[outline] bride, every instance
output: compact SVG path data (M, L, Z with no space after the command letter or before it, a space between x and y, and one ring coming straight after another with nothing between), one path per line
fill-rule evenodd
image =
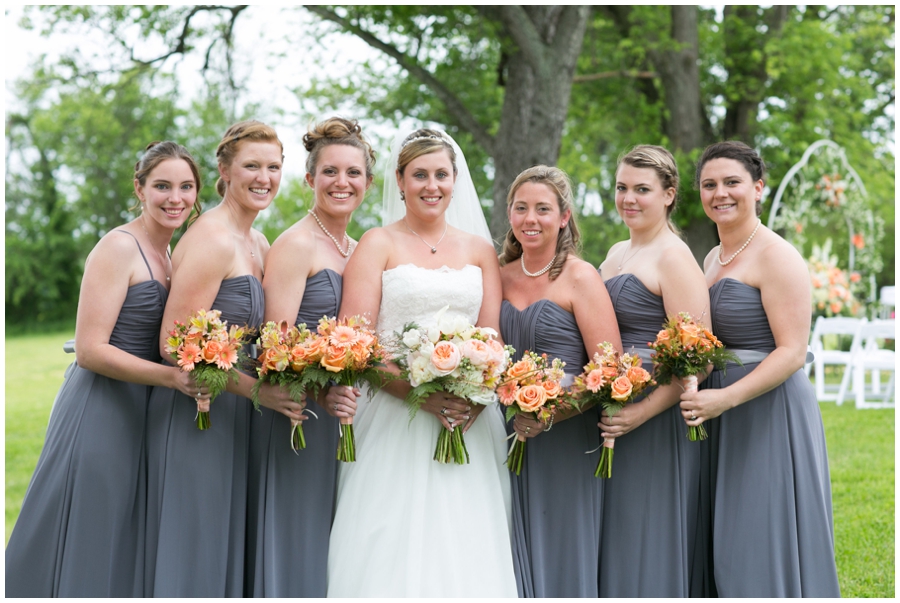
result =
M509 533L510 489L505 467L505 432L499 412L444 393L432 393L411 422L403 399L412 386L398 379L369 400L363 395L355 418L358 462L342 464L328 559L328 597L517 597ZM381 335L393 333L412 320L422 326L433 324L436 313L443 307L477 325L499 330L501 291L498 262L464 157L455 142L443 132L423 128L395 141L385 177L383 227L368 230L345 269L341 316L364 314L374 320ZM441 464L431 460L440 428L463 428L471 461L468 465Z

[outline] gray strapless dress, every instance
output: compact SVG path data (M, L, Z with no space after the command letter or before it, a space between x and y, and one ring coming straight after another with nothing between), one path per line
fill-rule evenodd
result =
M225 391L217 397L210 407L210 429L202 431L195 426L196 404L193 399L176 390L155 386L151 395L148 417L148 501L146 597L242 597L244 586L249 426L252 403L246 398ZM264 316L264 299L261 284L251 274L224 280L211 307L222 311L222 319L228 323L258 328Z
M598 597L597 578L603 481L592 476L599 456L584 454L600 446L598 424L599 414L596 407L554 425L551 430L528 440L521 476L512 473L513 552L519 596L527 597ZM541 300L520 311L507 301L502 302L500 321L503 340L516 349L516 361L528 350L562 359L568 374L579 374L588 359L580 331L573 315L550 300ZM512 433L511 422L506 429Z
M715 471L713 523L713 567L719 597L840 597L835 561L831 494L827 452L821 415L812 384L801 369L776 388L719 416L716 445L713 449ZM776 347L758 289L726 277L710 288L712 329L728 348L771 352ZM710 388L723 388L739 380L758 366L749 362L742 367L729 364L725 374L715 370L705 384Z
M73 364L67 369L65 380L54 403L43 448L6 550L6 597L134 597L143 595L145 516L146 512L145 417L151 388L102 376ZM129 288L109 341L111 345L146 360L159 361L158 336L168 290L152 277Z
M613 477L607 481L604 493L602 542L600 552L599 587L600 597L685 597L693 595L691 576L698 516L700 443L687 440L687 428L677 404L617 440ZM607 280L606 285L615 309L624 351L648 350L647 343L654 341L666 318L663 299L651 293L634 274L622 274ZM649 356L645 356L644 368L653 371Z
M339 435L338 420L325 412L310 400L307 405L318 415L318 419L312 416L302 424L308 448L295 452L290 447L290 418L265 407L251 413L248 515L246 597L325 597L329 538L333 515L338 463L336 457ZM308 279L296 321L315 331L319 318L337 315L341 301L342 276L326 268Z

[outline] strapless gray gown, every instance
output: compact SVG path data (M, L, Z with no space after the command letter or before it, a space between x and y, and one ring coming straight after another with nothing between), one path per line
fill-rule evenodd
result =
M698 515L700 443L687 440L687 428L677 404L616 440L613 477L607 480L604 494L602 542L600 552L600 597L686 597L692 595L691 578ZM648 349L647 344L654 341L666 318L663 299L649 291L634 274L622 274L607 280L606 285L615 309L624 351ZM652 372L652 363L646 358L643 367Z
M145 417L151 388L98 375L73 363L67 370L65 380L54 403L43 448L6 550L6 597L131 597L144 595L144 526L146 510ZM111 345L146 360L159 361L158 337L168 290L155 279L130 286L109 340Z
M512 474L513 552L519 595L525 597L598 597L597 578L603 481L593 477L599 453L588 456L585 452L599 448L598 411L596 406L579 415L553 425L550 431L528 439L521 475ZM503 340L516 349L516 361L528 350L562 359L568 374L579 374L588 359L580 331L573 315L550 300L541 300L520 311L507 301L502 304L500 322ZM510 422L508 432L513 433Z
M245 543L247 516L247 484L251 401L226 391L218 396L210 407L210 429L202 431L195 426L196 402L177 390L155 387L151 395L148 417L148 504L146 597L239 597L243 596ZM264 299L261 284L251 274L224 280L211 307L222 311L221 318L228 323L258 328L264 316Z
M714 454L713 568L719 597L840 597L835 560L830 480L823 424L814 389L802 369L797 371L775 389L723 413L719 418ZM770 352L776 348L759 290L728 277L717 282L710 290L713 330L728 348ZM742 367L729 364L725 373L714 371L706 382L708 388L723 388L735 383L758 366L749 362Z
M246 597L326 597L328 545L335 500L338 461L336 457L339 435L338 420L308 400L308 407L314 409L318 418L311 416L303 424L307 447L295 453L290 446L291 420L282 414L264 407L251 413L247 551ZM320 317L337 315L341 300L342 276L326 268L308 279L296 321L315 331Z

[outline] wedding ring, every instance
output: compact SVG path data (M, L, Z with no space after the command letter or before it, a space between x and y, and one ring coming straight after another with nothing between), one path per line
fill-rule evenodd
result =
M691 413L691 420L696 420L696 417L693 411Z
M442 416L446 416L447 412L448 409L445 407L443 407L440 412L440 413Z
M526 426L525 431L526 433L530 433L531 429L530 426Z
M335 403L331 405L333 410L337 410L337 406L339 406Z

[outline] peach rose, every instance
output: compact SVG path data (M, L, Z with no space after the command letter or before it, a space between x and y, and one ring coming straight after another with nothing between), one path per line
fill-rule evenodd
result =
M682 324L680 331L680 337L682 346L689 349L696 346L700 339L700 330L695 324Z
M369 348L360 341L359 341L351 347L350 350L354 365L361 367L365 366L369 358Z
M304 346L306 350L306 360L310 363L320 362L327 349L327 339L322 337L315 337L306 343Z
M204 346L201 354L204 361L208 363L213 363L222 350L223 344L217 341L208 341Z
M634 366L627 369L625 376L632 384L643 384L649 382L651 377L648 371L638 366Z
M468 358L474 367L481 369L486 368L491 359L492 355L491 350L485 342L474 339L470 339L462 342L459 346L460 352L463 357Z
M541 385L544 389L546 393L548 398L553 399L557 398L562 392L562 388L560 387L559 382L551 380L546 380L541 383Z
M547 394L543 387L536 385L528 385L519 389L516 395L516 401L519 407L525 411L535 411L541 407L547 400Z
M435 346L431 356L431 361L435 368L435 373L440 376L447 375L453 372L458 366L461 360L461 355L459 349L452 342L446 341L440 341Z
M513 379L520 379L534 370L533 364L529 358L524 358L517 362L510 367L507 372L509 377Z
M656 340L656 344L661 346L666 347L670 346L671 342L670 335L667 329L662 329L657 335Z
M323 356L320 361L321 366L328 371L337 373L344 369L348 362L349 348L340 346L328 346Z
M623 376L615 379L612 383L611 397L615 400L623 402L627 400L631 394L633 389L632 382L627 377Z
M608 366L604 366L600 369L606 381L608 381L616 378L618 374L618 368L615 366L610 366L606 365Z
M591 392L596 393L606 382L602 369L595 369L588 373L585 379L586 386Z

